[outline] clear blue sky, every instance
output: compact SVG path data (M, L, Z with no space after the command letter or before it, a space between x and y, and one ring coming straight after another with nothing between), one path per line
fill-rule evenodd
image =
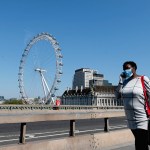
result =
M48 32L54 35L60 44L64 58L63 59L63 64L64 62L62 81L60 89L61 94L67 87L71 87L73 75L75 70L83 67L95 69L104 74L105 78L114 84L117 84L119 75L122 71L122 63L127 60L132 60L136 62L138 66L137 74L143 74L150 76L150 0L1 0L0 3L0 66L1 70L0 77L0 95L5 96L5 98L15 97L19 97L18 80L17 82L19 62L24 49L28 41L36 34L42 32Z

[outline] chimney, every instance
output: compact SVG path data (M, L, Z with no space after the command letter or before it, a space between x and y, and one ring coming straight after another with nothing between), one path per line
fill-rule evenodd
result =
M83 87L81 84L81 90L80 88L81 92L82 94Z
M76 93L78 90L78 86L76 86Z

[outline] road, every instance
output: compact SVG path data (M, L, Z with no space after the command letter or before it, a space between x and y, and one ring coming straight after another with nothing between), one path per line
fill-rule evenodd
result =
M47 121L49 122L45 122L27 123L26 142L33 141L46 139L57 138L68 137L69 135L70 122L68 121ZM6 145L16 143L20 142L19 141L20 124L0 124L0 145ZM102 119L94 119L90 120L76 120L76 129L75 133L76 135L83 134L90 134L104 131L104 120ZM109 122L110 122L110 131L119 129L126 128L126 121L124 117L119 117L121 118L111 118Z

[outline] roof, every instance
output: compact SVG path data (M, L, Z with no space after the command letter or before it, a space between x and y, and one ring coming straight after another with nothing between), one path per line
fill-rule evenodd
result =
M114 92L117 87L118 86L96 86L92 89L96 92L103 92L107 91L108 92Z
M78 91L74 90L67 90L62 94L65 95L86 95L91 93L91 89L89 88L85 88L87 89L83 89L81 93L81 89L76 90Z
M62 94L65 95L87 95L92 93L93 92L103 92L101 93L106 92L114 93L114 92L117 87L118 86L96 86L92 88L86 88L81 91L81 89L75 90L67 90Z

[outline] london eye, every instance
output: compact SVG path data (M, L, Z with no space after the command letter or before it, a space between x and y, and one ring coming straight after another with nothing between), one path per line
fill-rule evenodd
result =
M62 59L63 57L61 53L61 49L58 42L57 41L53 36L48 33L40 33L31 39L24 50L20 61L18 77L19 87L21 98L25 104L54 104L57 96L57 90L58 92L60 81L61 83L62 67L63 66Z

